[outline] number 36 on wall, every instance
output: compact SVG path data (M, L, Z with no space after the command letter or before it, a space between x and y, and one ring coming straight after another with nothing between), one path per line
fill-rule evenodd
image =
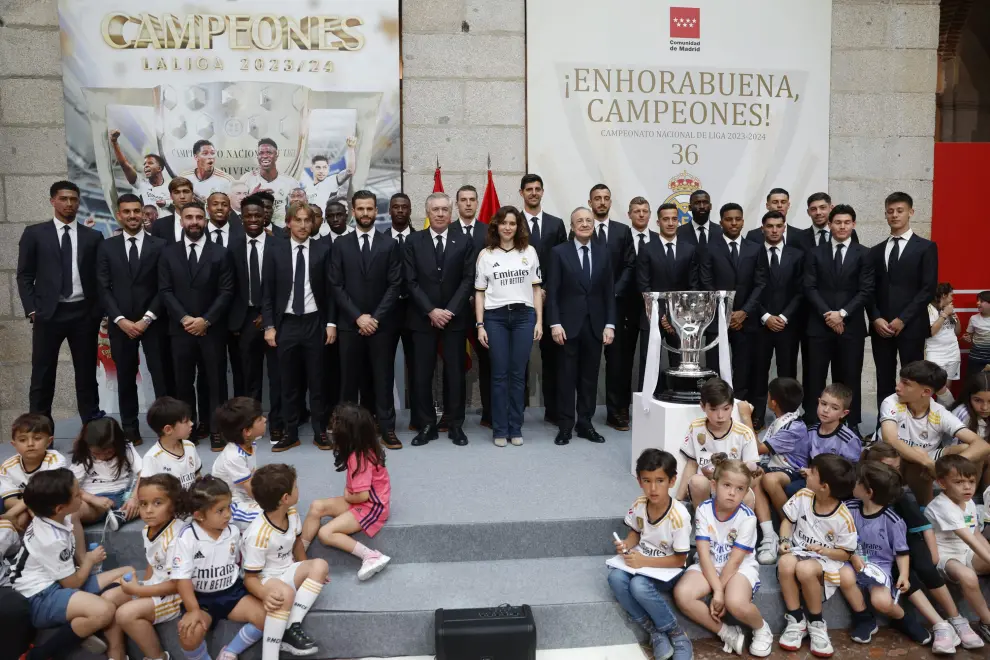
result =
M678 165L680 164L695 165L698 161L697 145L693 144L684 145L680 144L672 144L673 154L672 164Z

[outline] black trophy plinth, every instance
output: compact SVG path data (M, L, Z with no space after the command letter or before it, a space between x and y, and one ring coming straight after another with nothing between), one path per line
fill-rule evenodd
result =
M700 387L708 380L717 376L714 372L706 371L695 374L687 375L679 374L675 371L667 370L662 375L664 388L657 398L662 401L686 404L700 404Z

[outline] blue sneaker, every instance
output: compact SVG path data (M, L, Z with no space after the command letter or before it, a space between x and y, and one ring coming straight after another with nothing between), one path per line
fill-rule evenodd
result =
M673 653L672 660L693 660L693 647L691 642L683 630L678 630L668 633L667 636L673 648Z
M873 634L877 634L878 630L875 618L867 611L859 613L853 613L853 628L850 634L851 639L855 642L863 644L867 644L871 642Z
M651 644L653 648L653 656L654 660L670 660L674 654L674 649L666 633L658 632L653 632L651 636Z

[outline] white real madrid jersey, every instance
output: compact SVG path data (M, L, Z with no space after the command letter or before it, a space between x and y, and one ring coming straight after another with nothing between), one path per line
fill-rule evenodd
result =
M695 540L709 542L712 561L716 569L720 571L727 561L733 549L740 549L746 554L741 565L751 565L758 570L758 564L753 553L757 537L757 519L755 513L748 506L740 505L733 514L724 520L720 520L715 510L715 499L708 499L697 509L695 517Z
M928 413L919 418L914 417L906 404L900 402L896 392L882 401L879 413L879 424L892 419L897 425L899 438L908 445L919 448L933 456L934 452L941 446L943 439L953 438L965 425L944 407L934 399L930 401Z
M707 417L702 417L693 421L690 425L681 448L681 453L686 457L696 461L700 471L711 464L711 457L717 453L725 453L729 458L750 462L755 462L759 460L759 452L755 435L749 427L734 421L727 432L721 437L716 437L707 427Z
M230 523L217 539L213 539L197 522L193 521L183 527L179 534L171 570L171 579L181 580L188 579L192 581L194 591L205 593L219 592L231 587L239 576L239 559L240 531Z
M74 560L76 547L73 532L72 516L68 515L62 523L43 517L34 518L25 533L21 550L16 559L10 582L16 591L27 598L39 593L51 585L72 575L77 571Z
M301 532L301 518L295 508L290 508L288 514L288 525L286 529L280 529L271 522L267 514L258 515L245 532L242 548L243 556L243 567L246 572L260 572L263 578L279 576L294 563L293 550L296 539Z
M820 545L827 548L846 550L852 552L856 550L858 540L854 519L845 504L841 502L829 513L820 515L814 512L815 495L813 491L806 488L799 491L786 502L783 508L783 513L794 526L791 539L792 548L803 550L809 545Z
M61 468L68 467L67 459L60 453L54 450L47 450L39 466L31 472L25 471L20 455L16 455L9 458L0 465L0 498L5 500L11 497L20 497L30 477L39 472Z
M646 557L661 557L687 553L690 549L690 529L691 519L685 505L671 497L668 508L657 520L651 521L648 515L648 497L642 496L635 501L625 517L624 523L640 535L638 550Z
M171 570L175 553L178 534L184 524L174 518L169 524L164 526L153 538L149 536L149 528L146 526L142 534L148 565L152 567L152 577L144 583L151 585L161 583L171 579Z
M146 477L162 473L170 474L178 478L183 488L188 488L192 483L201 469L202 464L195 445L185 439L182 443L182 455L174 454L164 448L159 441L154 444L145 455L142 462L141 476Z

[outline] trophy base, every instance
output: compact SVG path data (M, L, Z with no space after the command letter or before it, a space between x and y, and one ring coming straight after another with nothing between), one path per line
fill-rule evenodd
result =
M706 370L687 376L668 371L663 373L664 388L657 398L659 400L673 403L690 404L700 404L700 388L708 380L717 376L714 372Z

